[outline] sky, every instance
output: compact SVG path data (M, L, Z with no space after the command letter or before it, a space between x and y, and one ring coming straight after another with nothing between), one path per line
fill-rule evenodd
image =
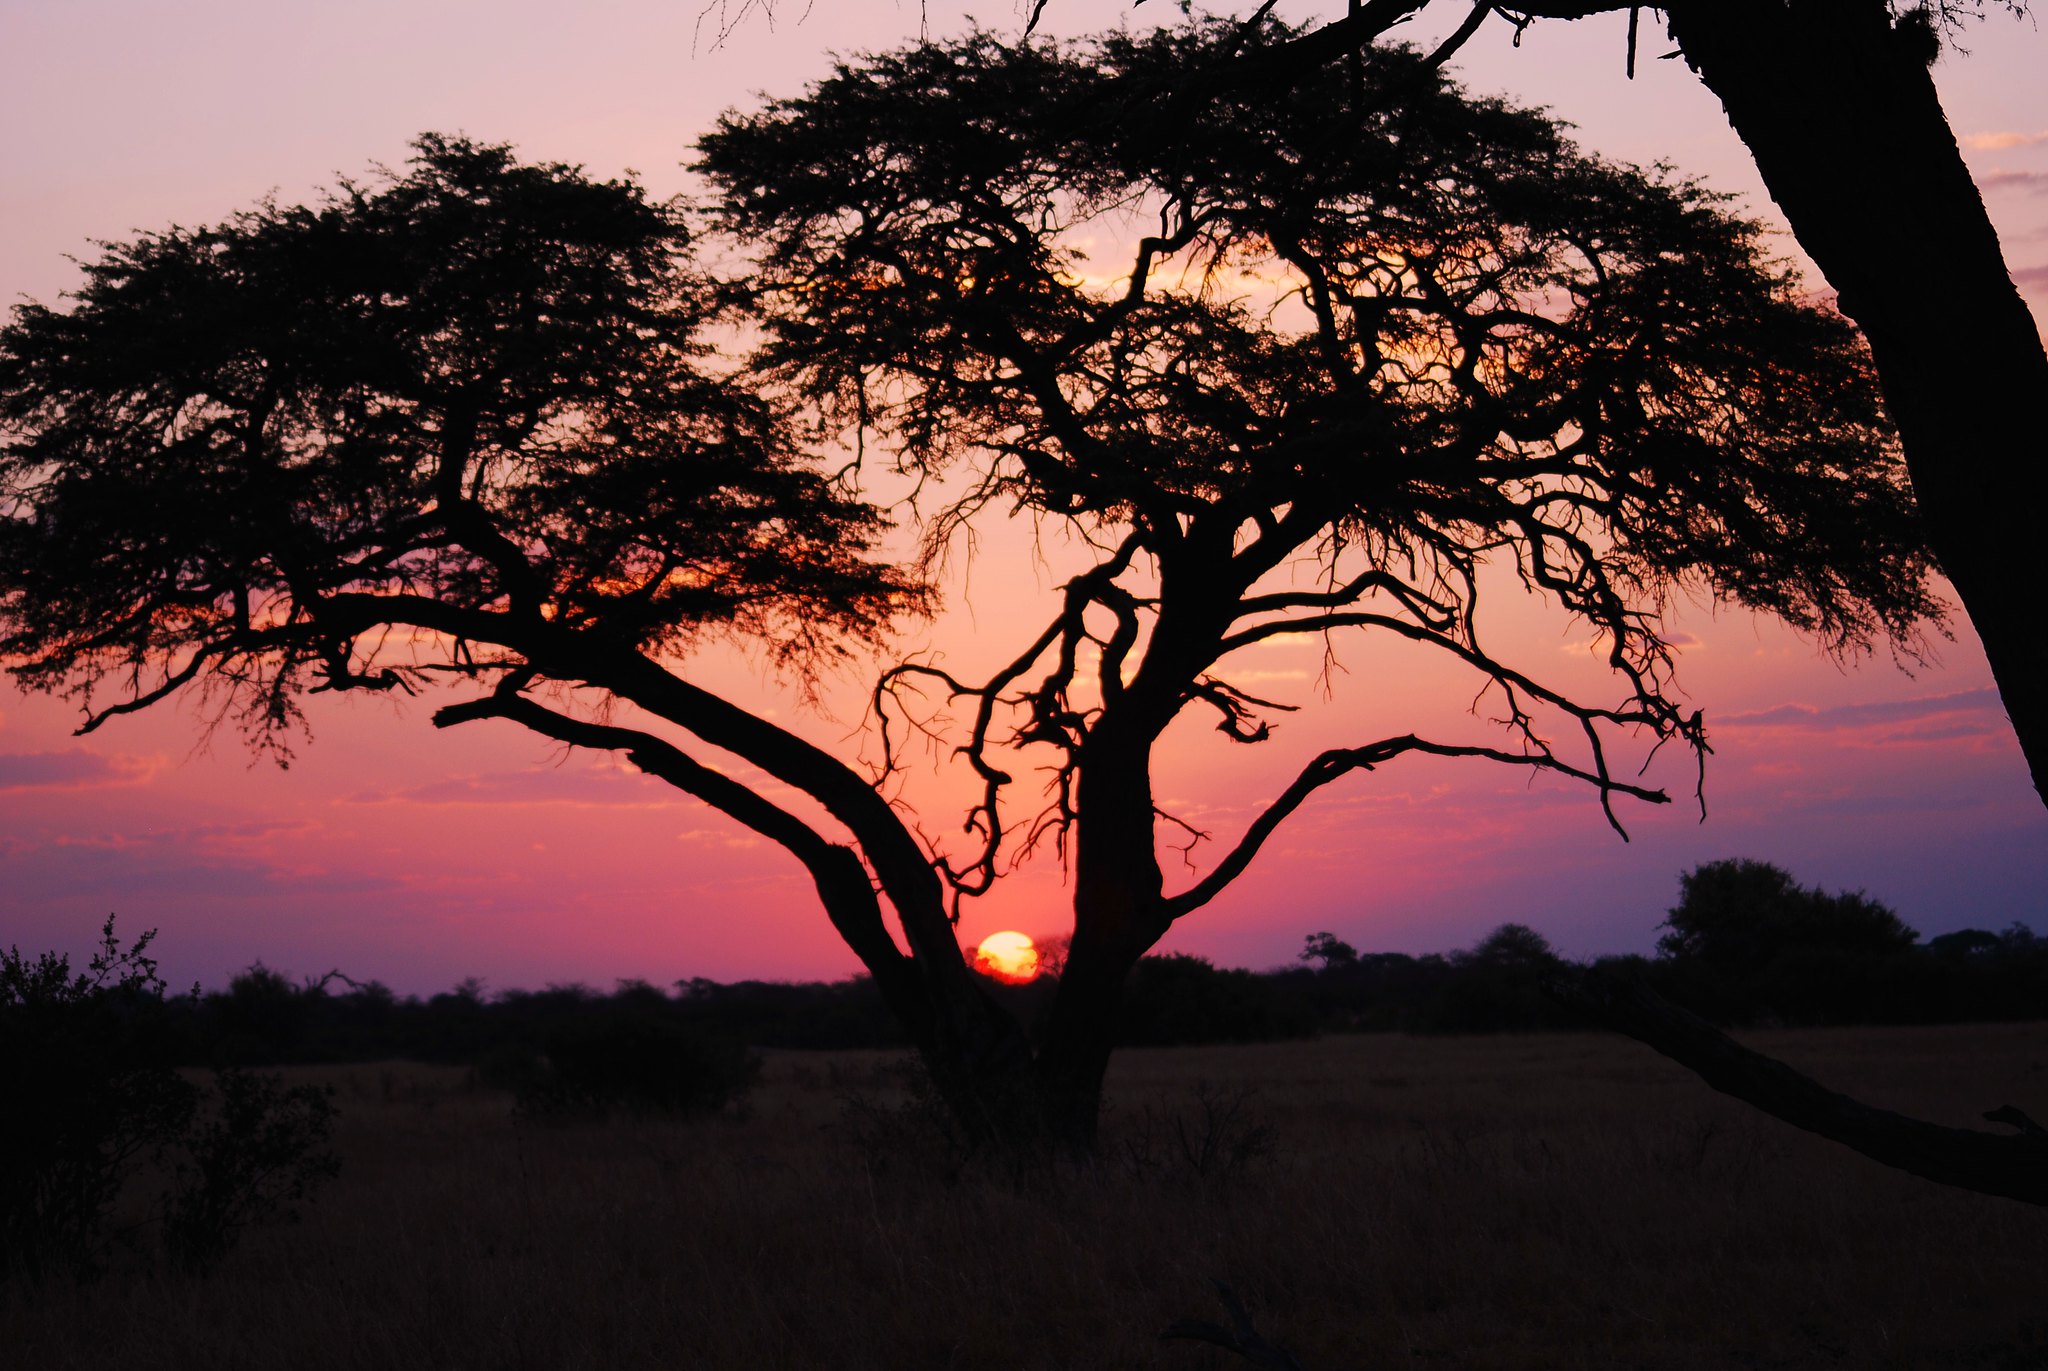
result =
M335 969L424 993L473 975L499 988L571 981L837 977L854 971L793 860L712 812L602 755L564 754L504 723L435 731L431 702L321 698L290 768L259 759L189 705L161 707L77 739L72 706L0 685L0 945L83 952L110 911L125 934L153 927L167 977L215 984L255 960L300 976ZM1164 946L1254 968L1288 962L1310 932L1327 929L1365 949L1419 952L1467 945L1504 920L1533 924L1569 955L1648 950L1684 869L1728 856L1774 861L1808 884L1868 890L1926 934L2026 920L2048 932L2048 826L1966 620L1931 661L1905 670L1886 653L1843 666L1779 625L1707 604L1679 604L1669 622L1684 690L1706 713L1712 745L1702 823L1685 765L1665 757L1651 774L1682 802L1623 808L1624 844L1585 789L1463 763L1405 762L1331 786L1291 821L1232 892L1178 926ZM722 110L797 91L843 54L959 31L966 17L1014 33L1021 10L866 0L707 9L645 0L378 0L319 8L239 0L0 0L0 300L57 302L93 243L171 224L213 223L271 193L290 204L374 163L398 165L420 131L458 132L609 176L635 170L656 193L683 191L689 144ZM1272 648L1237 674L1240 684L1305 705L1261 748L1233 747L1199 724L1168 735L1158 793L1179 814L1224 842L1320 748L1423 727L1470 729L1469 689L1428 662L1305 644ZM1502 22L1484 28L1458 68L1470 88L1548 107L1608 158L1669 162L1778 220L1713 98L1647 35L1637 80L1624 79L1621 19L1535 26L1516 46ZM2048 302L2048 41L2034 22L2000 16L1972 29L1936 71L1947 109L2037 318ZM898 647L946 651L956 666L1000 654L1052 585L1026 527L998 526L948 586L946 613ZM817 710L744 656L704 656L689 671L847 757L871 757L860 667L834 682ZM1061 872L1043 859L966 909L965 940L1007 927L1042 936L1064 930ZM1597 689L1601 671L1568 623L1521 605L1494 625L1509 658ZM1048 26L1067 32L1172 19L1168 0L1137 9L1054 0ZM957 822L956 786L921 773L909 783L929 829Z

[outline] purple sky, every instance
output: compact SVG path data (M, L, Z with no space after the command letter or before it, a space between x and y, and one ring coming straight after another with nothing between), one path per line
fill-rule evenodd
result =
M81 949L110 909L132 930L157 925L167 975L213 981L256 958L300 974L339 968L425 991L474 973L504 987L573 979L839 975L852 971L790 860L696 805L597 756L562 757L507 725L433 732L424 705L321 701L313 738L288 772L250 758L230 733L202 748L203 722L191 708L162 709L74 740L68 707L0 689L0 944ZM1683 868L1737 854L1778 862L1809 883L1866 888L1926 933L2026 919L2047 930L2048 828L1966 623L1935 664L1905 675L1883 656L1844 672L1794 635L1746 615L1681 605L1682 681L1713 729L1706 824L1689 805L1623 812L1636 841L1620 843L1582 790L1459 764L1404 763L1333 788L1295 819L1239 887L1178 929L1168 946L1252 966L1288 961L1307 932L1328 927L1363 947L1424 950L1465 944L1504 919L1535 924L1571 954L1646 949ZM840 52L959 30L958 7L846 3L754 13L722 45L691 5L459 3L318 7L132 0L0 9L0 295L52 300L76 278L65 256L146 227L215 221L269 193L291 202L373 162L398 163L421 130L459 131L610 175L633 167L660 193L687 188L678 162L718 111L796 89ZM1468 85L1549 106L1609 157L1672 162L1773 217L1745 153L1698 82L1651 41L1637 81L1623 79L1621 19L1535 27L1515 49L1503 23L1484 30L1462 65ZM1257 663L1265 689L1311 704L1262 749L1229 749L1198 727L1172 740L1160 792L1222 837L1280 788L1315 748L1429 723L1471 727L1457 683L1396 657L1347 658L1323 702L1313 646ZM1974 29L1938 71L1951 116L2037 314L2048 300L2048 41L2031 22L1998 18ZM1043 590L1018 530L998 530L924 643L996 653ZM860 681L844 680L818 715L743 660L696 663L724 688L849 755L859 752ZM968 914L964 933L1062 928L1059 871L1041 862ZM1499 628L1523 656L1598 687L1600 674L1560 621L1530 613ZM1170 0L1134 12L1055 0L1050 19L1067 30L1173 18ZM913 781L934 830L953 824L949 781ZM1000 4L975 11L987 26L1015 30L1022 17ZM1659 763L1658 780L1689 794L1684 768Z

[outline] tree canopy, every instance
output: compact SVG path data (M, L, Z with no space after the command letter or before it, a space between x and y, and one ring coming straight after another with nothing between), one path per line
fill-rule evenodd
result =
M1696 959L1715 969L1733 973L1753 973L1787 952L1804 951L1880 957L1904 951L1919 938L1888 906L1861 892L1829 892L1801 886L1789 873L1774 865L1746 858L1707 863L1681 876L1681 899L1669 912L1657 947L1662 956Z
M1287 30L1218 23L1070 47L973 39L870 59L759 115L729 117L705 143L704 167L725 193L723 224L761 254L758 299L774 330L766 361L839 424L887 442L905 467L952 471L969 492L935 521L940 532L994 503L1067 520L1105 551L1043 636L992 682L939 684L985 702L968 747L992 782L982 831L1000 837L991 749L1007 712L1010 741L1064 750L1053 826L1074 823L1082 752L1106 734L1149 742L1189 703L1213 708L1240 741L1266 737L1259 704L1212 670L1229 653L1275 636L1364 629L1432 645L1469 664L1503 694L1521 761L1578 771L1614 791L1599 732L1612 725L1702 744L1697 718L1666 695L1671 659L1656 616L1668 591L1687 584L1777 614L1840 649L1911 637L1938 610L1890 435L1855 331L1763 256L1757 230L1698 185L1608 164L1576 150L1544 116L1465 96L1411 51L1369 53L1360 96L1333 70L1280 89L1222 89L1191 103L1182 80L1232 45L1285 44ZM1489 560L1593 626L1627 689L1620 706L1581 706L1489 655L1478 633L1479 568ZM1539 709L1561 709L1584 735L1588 750L1568 764L1534 723ZM1269 590L1274 574L1308 560L1317 590ZM1362 766L1423 744L1397 738L1353 758Z
M859 772L779 726L688 681L674 669L705 638L740 637L800 674L928 602L919 576L870 555L884 522L802 448L786 405L706 341L726 321L719 287L694 261L683 207L560 164L521 165L509 149L428 135L407 169L349 183L311 207L260 206L213 228L168 230L104 248L68 310L24 305L0 334L0 650L18 681L80 699L87 730L190 689L283 755L305 692L410 689L432 679L475 682L485 693L435 712L437 725L503 718L567 744L610 749L789 848L813 878L832 921L913 1032L933 1051L1015 1035L977 994L914 836ZM627 724L651 716L742 758L813 799L858 836L852 848L654 732ZM902 953L885 927L876 885L888 894L913 953Z
M523 639L574 632L619 648L676 655L707 633L741 634L794 662L870 632L923 593L897 570L862 558L881 521L802 462L783 413L760 393L709 368L704 332L720 312L712 285L691 262L680 208L560 165L520 165L507 149L427 135L406 170L346 184L317 207L260 206L214 228L168 230L105 248L68 311L27 304L0 336L1 648L27 685L71 690L93 703L87 727L192 683L225 691L221 706L279 746L300 691L405 686L432 672L535 671Z

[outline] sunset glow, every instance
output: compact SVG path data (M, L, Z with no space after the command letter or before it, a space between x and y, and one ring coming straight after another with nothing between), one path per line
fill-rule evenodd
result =
M990 935L981 942L975 954L975 966L978 971L1004 983L1021 984L1035 979L1040 971L1040 958L1032 939L1020 932L1004 931Z
M257 959L296 978L333 969L427 995L475 975L495 990L568 982L840 978L861 968L823 913L813 880L789 852L612 754L564 748L502 721L435 729L431 716L462 692L310 697L289 770L255 759L201 700L173 701L79 737L73 703L0 683L0 945L88 954L109 911L132 933L155 927L167 981L216 985ZM1811 885L1869 891L1925 935L2023 920L2048 932L2048 826L1968 620L1910 675L1886 656L1840 664L1782 625L1679 597L1660 624L1711 739L1703 822L1688 758L1660 753L1646 778L1676 802L1623 807L1624 844L1585 787L1466 760L1416 757L1346 778L1294 812L1231 891L1173 927L1159 949L1257 969L1291 963L1308 932L1324 928L1367 952L1465 948L1506 920L1535 926L1569 956L1650 950L1682 869L1733 856L1777 863ZM21 133L0 149L8 206L0 297L62 309L94 244L176 224L219 223L270 194L292 206L375 163L402 165L414 135L447 129L616 177L635 167L652 198L700 194L690 147L726 111L797 93L840 53L887 50L919 34L1021 25L1010 5L909 6L854 0L739 25L717 45L692 6L476 6L279 9L197 0L159 7L13 6L0 16L0 117ZM1500 745L1498 697L1477 702L1469 676L1412 648L1304 638L1257 642L1224 663L1231 685L1281 704L1269 742L1243 747L1193 713L1161 738L1153 763L1168 890L1198 882L1318 752L1411 731L1466 744ZM870 695L880 669L913 657L974 680L1010 662L1058 610L1057 584L1075 550L994 509L945 567L938 617L810 682L786 680L762 654L711 643L676 664L692 682L795 733L867 776L881 769ZM1601 155L1700 177L1766 223L1773 252L1798 252L1716 100L1682 61L1649 61L1626 77L1627 14L1517 29L1495 18L1457 61L1467 86L1549 108ZM2039 82L2048 34L2001 17L1932 74L1998 224L2015 279L2041 318L2048 294L2048 85ZM1613 676L1581 626L1537 610L1505 573L1486 604L1492 641L1547 684L1604 700ZM948 735L912 744L888 794L957 866L976 856L960 825L982 784L952 752L963 710ZM959 936L1020 924L1050 940L1066 930L1072 894L1051 837L964 910ZM980 941L975 966L1011 982L1041 974L1032 939L1006 930ZM824 813L735 758L707 749L704 759L842 840ZM1048 7L1044 24L1071 34L1109 25L1116 9L1073 3ZM1128 266L1107 231L1075 272L1108 290ZM910 556L921 533L875 459L877 496L904 518L892 538ZM1042 754L1015 767L1018 825L1036 813ZM1435 7L1404 32L1427 48L1467 7ZM1299 19L1342 11L1334 0L1290 0L1278 12ZM1221 281L1264 310L1272 287ZM1178 6L1127 10L1137 27Z

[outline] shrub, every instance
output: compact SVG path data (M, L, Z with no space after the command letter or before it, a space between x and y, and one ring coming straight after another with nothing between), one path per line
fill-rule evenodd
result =
M1120 1013L1118 1041L1124 1045L1160 1045L1263 1041L1308 1036L1316 1030L1312 1005L1291 997L1269 979L1245 970L1216 968L1206 958L1168 952L1140 958L1129 977Z
M1694 959L1722 973L1755 973L1786 954L1814 951L1877 958L1904 952L1914 945L1919 936L1888 907L1861 892L1828 892L1800 886L1790 874L1768 863L1741 859L1710 862L1681 876L1681 902L1669 911L1658 944L1659 955L1676 960Z
M959 1181L977 1152L976 1141L961 1125L959 1116L948 1107L925 1062L912 1056L879 1063L863 1077L849 1078L836 1066L829 1067L832 1081L840 1087L841 1115L835 1132L848 1143L862 1170L873 1177L893 1173L923 1181L938 1178L950 1185ZM1021 1138L1005 1159L1014 1164L1030 1159L1030 1144Z
M338 1158L323 1149L332 1128L334 1109L329 1093L308 1086L286 1087L275 1077L232 1070L220 1072L215 1093L193 1117L172 1170L176 1180L162 1202L163 1241L171 1259L188 1268L205 1268L227 1254L249 1224L276 1218L296 1220L296 1203L339 1170Z
M549 1035L544 1052L517 1096L521 1111L540 1116L602 1116L617 1112L646 1115L710 1113L743 1096L754 1084L761 1065L759 1057L730 1040L699 1032L652 1013L636 1013L594 1020L565 1022Z
M1205 1187L1222 1187L1238 1182L1275 1156L1275 1131L1254 1105L1258 1091L1250 1087L1222 1088L1203 1081L1195 1084L1190 1108L1173 1112L1146 1105L1134 1119L1113 1130L1109 1156L1132 1178L1171 1181Z
M32 961L14 947L0 957L0 1275L38 1279L63 1271L92 1276L117 1244L156 1225L165 1252L185 1266L203 1266L229 1250L247 1224L271 1216L335 1171L337 1161L324 1151L333 1109L324 1091L226 1072L210 1092L175 1071L175 1029L146 933L123 950L110 916L86 972L74 974L66 956L46 952ZM131 1203L147 1176L159 1184L153 1203Z

